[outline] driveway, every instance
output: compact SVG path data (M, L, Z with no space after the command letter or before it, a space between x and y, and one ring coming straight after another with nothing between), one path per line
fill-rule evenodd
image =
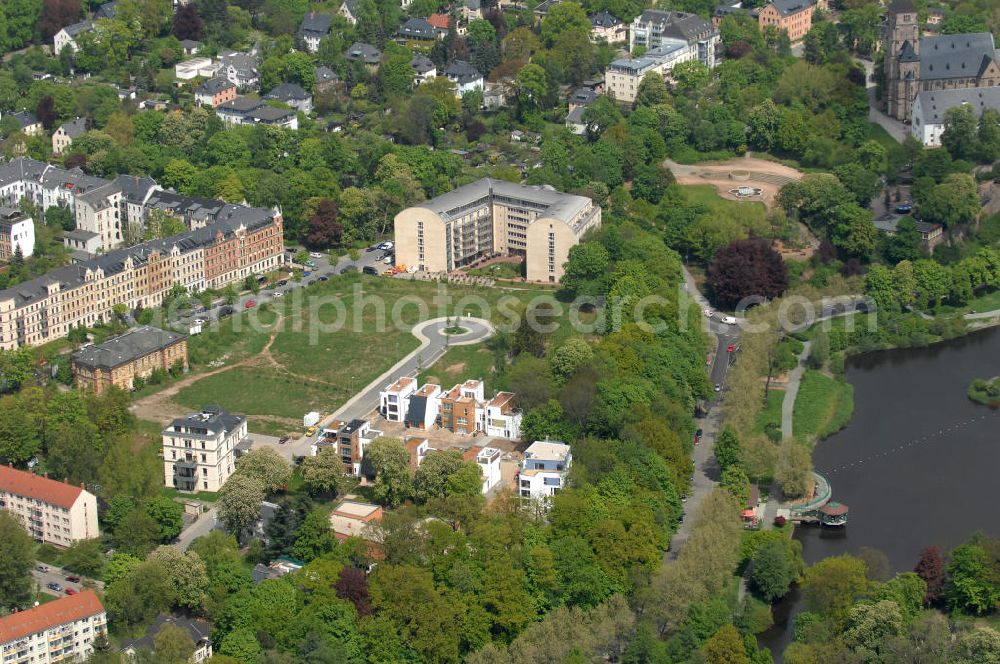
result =
M74 573L68 571L55 566L39 562L31 571L31 575L34 582L44 592L57 596L65 596L65 587L78 592L87 587L92 587L103 589L104 585L102 581L82 577L79 582L68 582L66 576L74 576ZM64 590L60 591L53 591L46 586L50 583L59 584ZM46 571L40 571L37 567L43 567Z
M876 83L873 78L874 70L873 61L857 58L856 62L864 67L869 107L869 121L882 126L897 142L902 142L910 131L902 122L887 115L880 109L880 104L876 97Z

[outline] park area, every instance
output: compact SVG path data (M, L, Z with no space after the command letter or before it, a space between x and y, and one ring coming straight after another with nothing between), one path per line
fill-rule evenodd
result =
M211 402L248 417L251 431L275 435L301 431L302 414L312 411L331 413L420 344L410 330L421 316L416 301L424 302L432 317L458 314L489 317L497 324L506 320L497 309L502 298L507 312L526 305L539 295L551 296L553 291L527 288L515 290L447 285L452 304L440 311L434 299L440 286L431 282L367 277L357 274L340 276L304 288L305 299L287 297L212 325L188 341L192 373L153 392L148 386L134 403L137 416L159 424ZM485 373L494 364L494 353L480 345L451 348L429 372L444 384ZM311 297L337 298L343 306L309 307ZM552 336L557 340L569 334L567 315L556 318L559 328ZM336 331L315 331L320 325L330 326L339 322ZM474 299L489 306L488 313L469 301ZM399 312L400 327L392 323L394 308ZM258 323L251 326L251 315Z
M845 381L836 379L816 370L807 370L804 375L796 398L793 413L793 428L796 439L810 444L833 434L848 424L853 413L853 387Z

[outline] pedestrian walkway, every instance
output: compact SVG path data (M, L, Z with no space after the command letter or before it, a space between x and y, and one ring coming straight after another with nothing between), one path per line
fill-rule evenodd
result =
M782 420L781 429L783 438L790 438L794 436L793 425L793 417L795 401L805 370L805 362L808 357L812 341L806 341L803 345L803 349L798 358L798 365L791 371L782 406Z

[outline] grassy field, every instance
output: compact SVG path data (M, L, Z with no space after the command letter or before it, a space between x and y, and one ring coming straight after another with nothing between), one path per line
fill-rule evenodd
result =
M930 312L934 315L966 314L973 311L978 312L985 312L1000 309L1000 290L996 290L982 295L971 300L967 303L961 306L943 305L934 309Z
M793 428L795 437L802 441L811 443L831 435L848 424L853 412L853 388L849 383L835 379L813 370L807 370L803 377L793 411Z
M491 277L498 279L514 279L524 277L524 273L523 264L509 263L497 263L483 267L470 269L466 271L470 275Z
M550 296L552 290L527 287L521 290L448 286L446 292L451 302L438 301L439 284L348 274L305 288L306 299L285 296L259 315L261 325L256 330L247 326L245 313L232 317L239 326L228 323L192 338L190 353L195 372L209 368L212 362L223 361L228 365L246 359L245 364L204 378L181 389L172 401L191 409L210 402L249 416L252 431L276 434L286 433L306 411L331 412L420 344L410 331L417 321L460 313L505 322L498 304L505 298L507 311L527 304L540 295ZM494 358L491 352L477 353L479 346L454 348L437 366L436 376L443 382L467 376L487 377ZM549 337L555 344L572 334L566 314L557 320L560 328ZM322 307L310 297L325 298ZM274 326L279 314L282 318L276 332ZM265 353L270 336L275 338Z
M718 195L714 186L707 184L703 185L682 185L685 195L689 201L706 205L716 212L731 212L742 218L764 221L766 209L763 203L757 202L742 202L724 199Z
M773 389L768 392L767 404L758 415L757 422L754 428L754 433L758 434L766 432L769 426L776 427L780 432L781 424L781 416L782 406L785 395L785 391L780 389Z
M418 381L421 385L426 382L436 382L446 388L469 379L487 379L491 376L494 365L494 353L482 344L468 346L459 346L451 348L435 363L421 372L418 377ZM487 386L492 390L494 386Z

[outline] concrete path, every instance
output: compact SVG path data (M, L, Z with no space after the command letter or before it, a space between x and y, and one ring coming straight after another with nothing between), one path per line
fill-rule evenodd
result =
M805 362L808 357L812 341L807 341L803 343L803 349L798 358L798 365L791 372L782 404L782 416L781 429L783 438L789 438L793 437L793 414L796 397L806 368Z
M902 122L887 115L881 110L879 102L876 98L876 83L872 78L874 66L871 60L857 59L858 63L865 69L869 108L868 120L881 126L898 142L903 142L908 133L908 129Z
M195 522L181 532L177 541L172 545L182 550L187 550L195 539L207 535L217 527L217 509L213 506L207 511L202 513ZM197 498L196 494L191 497Z

